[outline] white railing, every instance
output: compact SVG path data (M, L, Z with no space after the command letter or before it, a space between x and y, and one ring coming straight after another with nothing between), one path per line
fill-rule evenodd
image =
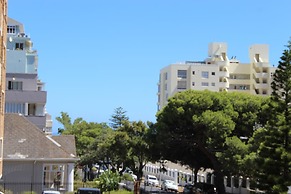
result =
M168 168L166 172L161 172L160 170L160 166L149 164L144 167L143 171L144 175L155 175L158 179L161 185L161 181L167 179L172 180L177 184L181 186L183 186L187 183L193 183L194 181L194 176L192 172L188 170L182 171L184 170L180 170ZM228 180L229 178L225 176L224 179L224 184L226 192L226 193L239 194L248 194L252 191L254 191L258 193L265 193L262 191L257 190L259 189L251 189L250 184L250 179L248 178L244 178L241 176L237 178L233 176L231 177L230 178L230 184L228 184ZM214 181L215 177L213 173L212 175L212 171L202 171L197 174L197 182L202 182L214 184ZM210 176L210 178L206 178Z

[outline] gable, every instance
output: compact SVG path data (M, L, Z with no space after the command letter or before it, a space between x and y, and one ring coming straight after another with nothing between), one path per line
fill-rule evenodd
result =
M3 157L5 161L9 159L14 160L30 160L28 159L37 160L70 160L74 161L78 160L75 153L70 153L71 150L67 149L56 141L51 138L43 133L39 128L29 121L23 116L18 114L5 114L4 125L4 141L3 150L4 148ZM70 141L74 144L75 147L75 142Z

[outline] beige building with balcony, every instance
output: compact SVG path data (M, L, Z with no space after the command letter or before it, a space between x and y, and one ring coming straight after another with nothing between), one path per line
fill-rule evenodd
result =
M2 179L3 169L3 152L4 122L4 113L5 93L6 72L6 49L7 21L7 0L0 0L0 72L0 90L1 88L0 95L0 179Z
M196 90L206 90L219 92L223 91L234 92L243 92L258 95L267 96L271 94L271 87L272 75L276 68L271 66L269 62L269 52L268 45L260 44L252 45L249 49L249 53L250 63L242 63L234 57L229 58L227 54L227 43L209 43L208 56L204 61L188 61L180 63L172 64L162 69L161 68L158 86L158 110L164 107L167 103L168 98L172 97L175 93L191 89Z

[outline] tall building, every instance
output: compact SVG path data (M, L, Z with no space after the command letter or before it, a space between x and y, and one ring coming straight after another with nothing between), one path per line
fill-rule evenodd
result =
M0 0L0 51L0 79L0 179L2 179L3 169L3 147L4 127L4 113L5 93L5 89L6 69L6 39L7 31L6 33L7 25L7 0Z
M227 52L227 43L210 43L208 49L208 57L203 61L188 61L180 63L172 64L160 70L158 89L158 110L164 107L167 103L168 98L174 95L175 93L191 89L196 90L206 90L220 92L220 91L237 92L243 92L258 95L267 96L271 94L271 87L272 75L275 71L275 67L271 67L269 61L269 54L268 45L260 45L262 44L252 45L249 49L249 53L250 63L242 63L234 56L229 59Z
M33 44L29 36L25 33L23 24L8 17L7 32L7 57L6 80L6 90L5 113L18 113L23 115L43 131L48 134L52 134L52 123L51 116L46 111L46 107L47 93L44 89L45 84L38 78L38 51L33 49Z

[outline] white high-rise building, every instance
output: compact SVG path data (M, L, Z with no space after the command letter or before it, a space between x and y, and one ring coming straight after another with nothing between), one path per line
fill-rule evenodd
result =
M172 64L160 70L160 74L158 88L158 110L165 106L169 97L172 97L175 93L191 89L194 90L206 90L220 92L220 91L237 92L244 92L257 95L267 96L271 94L271 87L272 75L276 68L271 66L269 62L269 54L268 45L258 44L250 46L249 53L250 63L242 63L234 57L229 58L227 54L227 43L209 43L208 56L204 61L188 61L180 63Z
M44 88L45 84L38 78L38 55L37 50L33 49L33 44L31 38L25 33L23 24L11 18L8 18L7 27L7 61L6 72L5 113L18 113L23 115L30 121L47 134L52 134L52 123L51 116L46 111L47 93Z

